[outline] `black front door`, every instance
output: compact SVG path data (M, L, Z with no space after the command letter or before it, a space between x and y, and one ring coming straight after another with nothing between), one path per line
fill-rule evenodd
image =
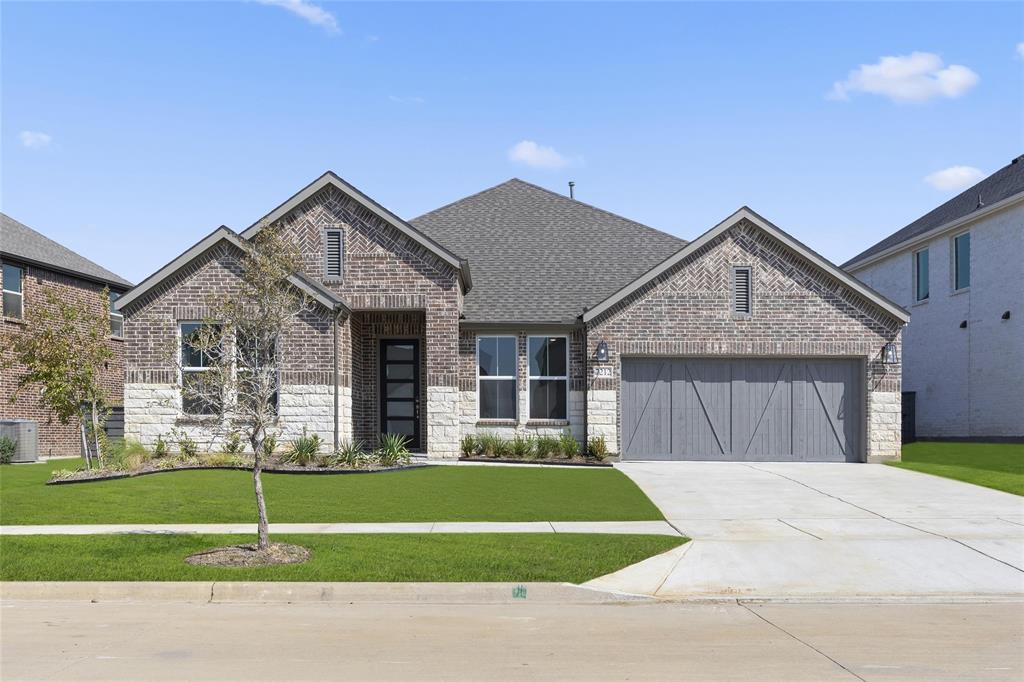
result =
M403 339L399 340L382 340L380 351L380 396L380 434L399 434L407 437L407 448L416 449L421 448L420 433L420 364L419 341L414 339Z

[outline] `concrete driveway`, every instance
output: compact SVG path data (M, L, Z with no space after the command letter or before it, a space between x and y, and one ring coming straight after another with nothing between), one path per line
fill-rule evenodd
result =
M642 488L675 527L694 540L683 547L587 583L591 587L672 598L765 597L852 598L863 597L986 597L1024 595L1024 498L935 476L872 464L794 463L641 462L616 465Z

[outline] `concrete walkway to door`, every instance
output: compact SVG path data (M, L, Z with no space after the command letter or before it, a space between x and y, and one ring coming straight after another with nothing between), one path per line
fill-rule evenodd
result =
M873 464L696 462L635 462L616 465L642 488L680 532L694 539L689 544L588 583L591 587L671 598L759 598L962 597L1024 596L1024 498L944 478Z

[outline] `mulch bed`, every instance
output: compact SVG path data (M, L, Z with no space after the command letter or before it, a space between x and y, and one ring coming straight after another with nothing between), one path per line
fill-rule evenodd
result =
M149 464L135 471L112 471L82 470L67 478L52 479L45 485L58 485L115 480L168 472L199 470L227 470L252 471L251 467L245 467L222 465L184 465L162 468ZM429 464L414 464L392 467L341 468L337 467L308 467L275 463L263 466L262 473L283 474L299 474L328 475L380 473L422 468L429 466Z
M310 551L306 548L296 545L284 543L271 543L267 550L260 551L255 544L238 545L216 548L188 556L184 561L190 565L241 568L303 563L311 557Z
M612 463L581 458L575 459L517 459L501 458L479 457L460 457L459 461L463 462L480 463L532 464L541 465L552 465L586 467L612 467Z

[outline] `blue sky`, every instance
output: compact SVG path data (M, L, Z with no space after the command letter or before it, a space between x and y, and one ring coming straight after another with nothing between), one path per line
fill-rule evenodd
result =
M242 229L329 168L407 219L515 176L561 191L574 179L580 199L683 237L692 239L745 203L831 259L841 262L945 200L971 179L1002 167L1024 148L1024 3L706 4L569 3L337 4L306 0L266 2L9 3L0 4L2 99L0 205L5 212L136 282L222 223Z

